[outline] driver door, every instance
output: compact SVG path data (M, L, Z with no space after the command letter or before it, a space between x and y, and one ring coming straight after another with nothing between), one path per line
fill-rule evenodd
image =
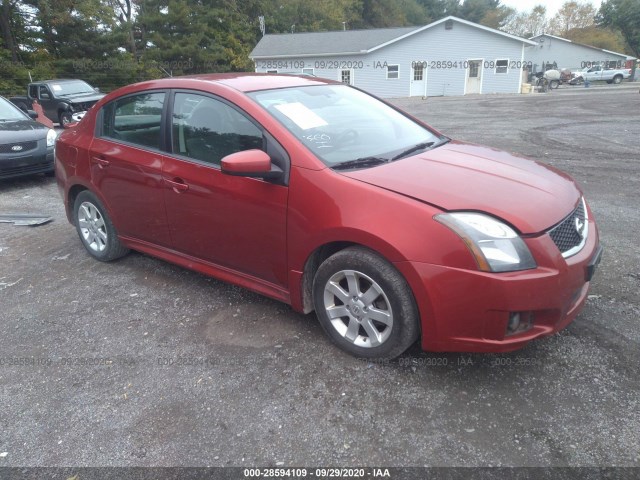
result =
M173 96L171 117L172 153L163 160L164 195L173 248L183 254L260 279L280 287L287 286L286 237L288 186L255 178L229 176L221 172L220 163L224 156L243 150L263 149L277 162L287 162L286 153L265 131L241 111L217 97L195 92L181 91Z

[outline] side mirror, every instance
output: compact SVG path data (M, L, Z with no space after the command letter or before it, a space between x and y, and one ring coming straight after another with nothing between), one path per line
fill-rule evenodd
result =
M49 93L41 93L40 95L40 99L43 100L50 100L51 98Z
M223 174L235 176L252 177L267 179L278 179L283 175L283 171L278 167L272 163L271 158L262 150L253 149L235 153L222 158L221 163L221 170Z
M34 110L27 110L27 114L30 118L35 120L36 119L38 118L38 113Z

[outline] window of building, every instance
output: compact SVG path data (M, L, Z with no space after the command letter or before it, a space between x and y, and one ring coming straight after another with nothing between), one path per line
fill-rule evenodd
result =
M399 65L388 65L387 68L387 79L398 79L399 77Z
M345 84L352 85L353 79L353 74L352 70L348 69L345 69L340 71L340 81Z
M500 74L508 73L508 68L509 60L507 59L499 59L497 60L496 61L496 66L495 73Z
M413 80L416 81L422 81L424 78L424 64L420 62L416 62L414 65L413 70Z
M160 149L161 127L161 120L165 97L165 92L156 92L129 96L122 98L105 106L102 115L102 135L109 138L155 149Z

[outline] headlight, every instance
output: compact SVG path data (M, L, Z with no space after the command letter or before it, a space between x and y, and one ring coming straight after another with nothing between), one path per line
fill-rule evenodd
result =
M504 272L531 269L537 266L527 246L517 233L507 225L487 215L470 212L453 213L436 215L435 220L447 226L461 237L473 255L480 270L491 272Z
M51 147L55 146L55 144L57 136L56 132L52 129L49 129L48 133L47 134L47 147Z

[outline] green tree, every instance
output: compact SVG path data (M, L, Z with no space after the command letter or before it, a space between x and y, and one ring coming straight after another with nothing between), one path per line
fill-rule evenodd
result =
M637 0L605 0L601 5L600 9L597 16L597 21L600 26L609 27L619 30L622 34L628 46L629 51L636 57L640 57L640 2Z
M498 7L487 11L480 21L479 23L494 29L499 29L503 27L516 12L516 10L510 7L504 6L498 6Z
M594 26L589 26L591 27L573 29L567 32L563 37L575 42L617 52L623 52L626 48L624 39L620 33L607 28L601 28Z
M546 14L546 8L542 5L537 5L529 12L522 12L516 13L506 20L502 28L505 32L525 38L529 38L533 36L538 35L546 31L548 24L548 20Z
M583 29L593 26L595 22L596 9L591 4L585 3L580 3L573 0L565 2L556 14L551 20L549 24L549 32L555 35L565 37L572 29Z
M458 16L466 20L476 23L480 23L490 11L497 10L500 5L500 0L464 0L458 11Z

